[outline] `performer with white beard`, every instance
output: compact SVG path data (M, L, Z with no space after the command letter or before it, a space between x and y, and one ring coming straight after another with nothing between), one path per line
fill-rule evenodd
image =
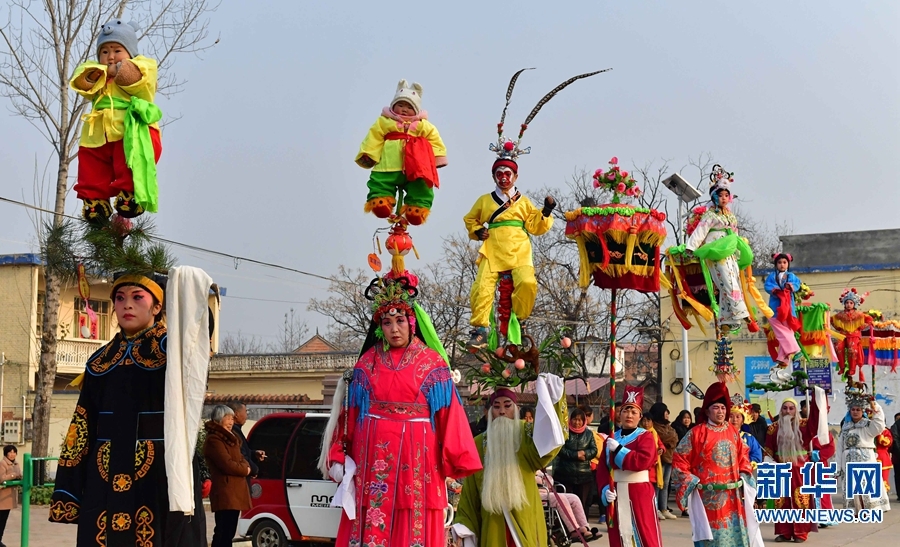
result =
M834 456L835 448L828 435L826 415L819 411L820 406L826 406L825 393L820 387L814 387L815 392L807 419L799 418L797 400L789 397L783 401L778 421L769 427L764 449L765 461L788 462L792 463L791 486L791 495L774 501L777 509L815 509L815 501L809 494L801 494L799 490L803 483L800 470L807 461L819 461L826 460ZM812 527L812 523L775 523L776 542L805 542ZM814 439L820 448L812 449Z
M485 469L469 476L464 481L460 501L453 526L453 533L458 545L466 547L535 547L547 545L547 533L540 496L534 477L536 471L544 468L551 462L564 442L565 434L563 427L567 414L563 380L555 375L542 374L537 381L538 403L534 423L527 423L519 419L519 409L514 391L504 387L497 388L490 398L491 404L486 432L477 436L474 441Z
M846 464L850 462L876 462L875 439L885 428L885 419L882 407L873 399L868 398L859 391L853 388L848 388L846 394L848 413L843 422L838 442L837 462L839 471L846 472ZM890 510L890 504L886 488L883 486L881 498L874 498L864 495L858 495L851 498L845 497L845 508ZM868 408L868 417L863 413ZM845 481L839 481L842 485Z

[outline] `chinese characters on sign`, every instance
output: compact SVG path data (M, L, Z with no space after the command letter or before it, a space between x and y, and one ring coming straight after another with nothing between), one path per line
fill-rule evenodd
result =
M882 497L881 462L848 462L846 468L844 490L848 498L858 495L866 495L873 499ZM758 498L763 499L776 499L791 496L791 463L761 462L757 469ZM828 495L838 495L838 481L836 464L825 465L821 462L806 462L801 469L802 484L799 493L819 498Z

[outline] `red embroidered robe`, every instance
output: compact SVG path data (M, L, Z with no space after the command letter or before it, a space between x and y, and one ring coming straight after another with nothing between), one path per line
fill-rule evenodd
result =
M366 545L400 547L443 545L445 541L444 510L447 506L446 477L462 478L482 468L459 396L453 383L448 366L439 355L415 338L408 347L385 351L379 344L364 353L355 366L352 380L348 388L349 412L343 410L329 453L329 465L344 462L342 435L345 421L347 453L359 467L355 476L357 516L353 521L342 515L336 543L337 547Z

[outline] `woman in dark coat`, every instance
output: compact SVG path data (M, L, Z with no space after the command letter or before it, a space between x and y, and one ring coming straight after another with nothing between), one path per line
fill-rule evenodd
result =
M567 492L577 495L581 500L583 508L590 507L590 501L591 489L594 479L590 464L591 460L597 455L597 448L593 433L587 426L584 412L578 408L571 412L569 423L569 438L560 450L553 464L553 477L555 481L564 485Z
M678 436L678 441L680 442L682 438L686 435L688 430L692 427L691 413L687 410L682 410L676 419L671 424Z
M212 411L211 420L205 424L207 436L204 448L204 455L210 471L212 485L209 497L211 507L216 523L211 547L230 547L235 536L240 512L251 508L250 493L246 478L250 473L250 465L242 456L240 448L241 441L231 430L234 420L234 411L225 405L218 405Z

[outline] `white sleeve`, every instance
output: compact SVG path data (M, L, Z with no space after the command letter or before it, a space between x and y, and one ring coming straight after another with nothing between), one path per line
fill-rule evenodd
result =
M453 534L454 538L462 538L464 547L478 547L478 540L474 533L464 525L459 523L457 523L452 525L451 530Z
M563 445L565 441L564 433L556 410L553 405L564 396L564 383L561 377L544 373L540 375L536 382L536 391L538 398L535 414L534 428L532 438L538 453L542 457ZM556 395L555 400L552 395Z

